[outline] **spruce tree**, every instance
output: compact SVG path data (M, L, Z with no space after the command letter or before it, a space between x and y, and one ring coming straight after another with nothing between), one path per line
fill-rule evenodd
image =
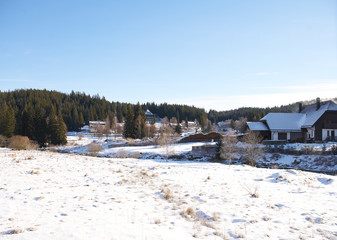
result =
M58 129L57 134L58 144L56 145L65 145L67 142L67 132L66 125L63 120L61 111L60 109L57 116L58 124Z
M40 147L46 146L45 145L47 141L47 134L48 136L47 129L47 125L44 110L39 106L35 108L34 122L34 126L36 139L35 139L38 143Z
M182 131L182 129L180 124L179 121L175 128L175 132L180 135Z
M136 108L135 115L134 123L135 127L135 137L141 139L145 137L145 119L146 119L144 111L141 108L140 104L138 103Z
M58 136L58 126L57 115L56 117L54 106L52 106L51 111L48 118L48 128L49 142L53 145L59 145Z
M126 117L126 120L125 120L123 136L126 138L135 138L134 131L134 115L133 108L130 104L128 110Z
M8 107L6 103L2 106L0 120L0 134L5 135L3 136L9 137L13 136L15 127L15 117L13 108L10 106Z

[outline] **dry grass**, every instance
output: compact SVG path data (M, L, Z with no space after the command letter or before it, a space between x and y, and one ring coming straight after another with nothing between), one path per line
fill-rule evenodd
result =
M37 169L37 171L32 170L31 172L30 170L30 174L35 175L39 175L40 173Z
M174 196L172 190L169 188L164 188L160 191L163 193L163 198L167 200L173 199Z
M8 235L23 233L24 231L24 229L12 229L14 230L10 230L5 233L8 234L10 234Z
M181 214L182 216L188 220L196 219L196 217L197 217L195 212L193 208L192 207L188 207L188 208L182 211Z
M219 221L220 219L217 212L214 212L212 218L214 221Z
M244 188L248 193L251 197L255 198L259 198L260 194L259 196L259 186L257 185L254 187L252 187L244 186Z
M161 221L160 219L155 219L154 223L158 225L162 222Z

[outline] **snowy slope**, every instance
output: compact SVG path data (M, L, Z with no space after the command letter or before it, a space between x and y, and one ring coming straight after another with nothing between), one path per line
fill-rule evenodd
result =
M78 155L36 151L13 151L4 148L0 152L0 239L196 239L233 239L237 238L256 239L337 239L337 177L291 170L261 169L244 166L230 166L222 164L187 162L170 162L153 160L97 158Z

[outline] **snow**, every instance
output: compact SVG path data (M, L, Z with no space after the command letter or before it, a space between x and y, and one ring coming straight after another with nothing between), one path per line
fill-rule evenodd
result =
M303 124L306 118L306 114L298 113L268 113L268 114L260 120L264 120L268 123L267 124L271 131L281 131L279 130L288 131L296 131L301 132L301 127Z
M250 130L255 131L269 131L268 127L262 122L247 122L247 124Z
M327 111L337 111L337 105L335 102L331 101L325 101L327 102L322 102L320 107L317 111L316 108L316 104L313 104L305 107L302 112L306 114L306 118L304 124L303 122L303 127L312 127L321 116Z
M234 239L238 238L253 239L337 239L337 177L294 170L269 169L255 168L244 165L230 165L205 162L152 160L134 159L102 158L45 151L15 151L8 149L0 149L0 239L152 239ZM189 145L183 145L182 150Z

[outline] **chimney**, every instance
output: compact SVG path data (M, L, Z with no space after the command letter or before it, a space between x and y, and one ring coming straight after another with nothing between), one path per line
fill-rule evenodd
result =
M316 99L316 110L320 110L319 109L321 105L320 99L318 96Z
M301 113L303 109L303 107L302 102L297 103L299 104L299 108L298 112Z

